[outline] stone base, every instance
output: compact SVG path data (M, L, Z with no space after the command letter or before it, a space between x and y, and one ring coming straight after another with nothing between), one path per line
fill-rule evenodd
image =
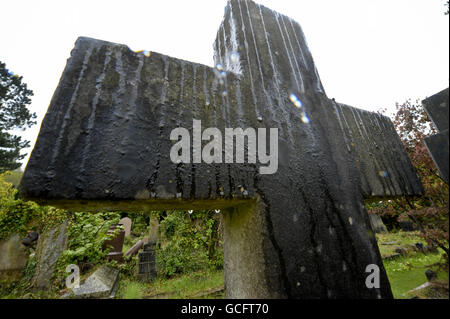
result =
M156 278L157 274L156 261L155 250L154 248L155 244L149 243L144 246L144 251L139 253L138 272L137 277L139 281L146 282L150 282Z
M84 284L77 288L73 288L71 294L67 294L62 297L65 298L69 298L70 297L84 299L92 298L97 299L109 298L113 298L118 287L120 274L119 270L106 266L102 266L91 275L91 276L87 278Z

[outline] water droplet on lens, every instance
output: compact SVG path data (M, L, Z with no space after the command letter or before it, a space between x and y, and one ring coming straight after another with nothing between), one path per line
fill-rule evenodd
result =
M387 178L389 175L387 171L379 171L379 176L384 177L382 178Z
M216 69L220 72L222 72L224 69L222 65L223 64L218 63L216 66Z
M301 117L301 121L305 124L309 124L310 122L310 120L305 112L302 112Z
M146 50L140 50L135 52L138 54L142 54L147 57L150 57L151 56L151 52Z
M230 57L231 62L234 63L238 62L239 60L239 53L237 52L231 52Z
M289 99L290 97L291 102L298 108L301 108L302 107L302 103L295 94L291 93Z

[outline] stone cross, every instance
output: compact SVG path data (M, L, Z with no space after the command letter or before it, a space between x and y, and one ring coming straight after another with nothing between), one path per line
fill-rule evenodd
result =
M449 88L444 90L423 101L423 103L425 110L436 127L439 132L435 135L425 138L425 144L435 164L438 169L443 180L448 184L449 182Z
M214 44L216 69L151 52L137 53L122 45L86 38L78 38L44 120L39 136L21 183L21 196L43 203L83 211L117 210L126 211L221 209L224 221L224 262L227 298L391 298L392 294L364 203L365 199L421 194L422 187L389 118L339 103L327 98L301 28L294 20L248 0L230 0ZM214 127L224 132L225 128L277 128L279 133L278 171L271 175L259 174L259 163L173 163L170 158L172 129L182 127L192 131L194 120L199 120L204 128ZM366 285L368 265L379 267L379 287L371 288Z

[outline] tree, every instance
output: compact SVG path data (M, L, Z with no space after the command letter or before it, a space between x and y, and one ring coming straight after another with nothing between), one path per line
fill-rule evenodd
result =
M396 198L386 203L372 207L371 211L384 216L393 216L397 217L401 220L410 219L417 225L421 232L422 237L430 244L440 248L446 253L446 263L448 267L449 214L449 189L447 185L440 176L436 167L425 145L424 141L425 137L436 134L436 130L432 124L423 106L419 101L413 102L409 100L402 104L397 104L397 109L393 119L393 123L413 164L424 187L425 192L424 196L413 198L406 197Z
M18 130L22 130L35 124L36 114L29 111L27 107L31 102L30 98L34 93L27 88L27 84L22 82L22 77L14 74L7 69L5 63L0 62L0 173L19 168L21 165L20 161L27 155L20 153L22 149L29 147L29 141L24 140L19 136L11 134L11 131Z

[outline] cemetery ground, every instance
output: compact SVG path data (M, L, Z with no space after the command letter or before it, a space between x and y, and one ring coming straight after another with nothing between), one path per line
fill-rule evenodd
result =
M106 232L111 223L116 223L121 216L117 213L77 213L73 217L79 222L68 227L69 243L61 261L61 265L57 265L53 275L46 279L52 284L46 289L36 290L31 287L36 270L36 248L29 248L26 265L19 273L15 280L3 278L0 284L0 298L11 299L57 299L69 291L65 287L65 279L68 274L64 272L65 265L70 262L78 264L81 269L81 284L102 265L108 265L120 269L120 280L114 298L119 299L221 299L225 297L223 264L220 225L220 215L213 212L190 212L164 213L159 229L159 246L156 250L158 276L147 282L142 280L137 276L138 256L126 259L121 265L114 261L107 262L105 252L91 245L86 246L86 242L97 243L98 247L106 238L100 234ZM419 298L424 299L448 298L448 271L440 268L444 257L442 250L431 248L420 235L419 231L394 230L376 235L379 247L395 299ZM129 236L125 240L122 249L124 253L141 240L148 238L149 217L144 214L128 214L133 222ZM40 213L50 213L54 219L57 214L49 208L42 208L29 202L17 202L13 199L14 205L9 208L20 209L28 214L32 211L41 209ZM424 273L430 269L438 275L432 280L432 284L424 289L410 292L429 281ZM39 229L38 225L30 217L22 231L30 228ZM32 214L36 220L42 218L42 214ZM8 224L4 214L0 224ZM3 199L8 193L3 187ZM9 224L13 229L18 230L17 225Z
M2 203L0 214L0 244L13 233L19 234L19 241L30 230L36 230L43 234L63 220L68 218L72 221L67 228L68 243L56 264L54 272L46 278L49 284L45 289L36 289L32 287L37 270L37 247L21 248L23 261L13 277L9 277L3 272L0 282L0 298L7 299L59 299L68 291L65 286L66 273L64 268L69 264L77 264L80 268L82 285L101 265L108 265L120 269L120 279L114 298L119 299L220 299L225 298L221 224L221 215L214 212L163 212L148 214L132 213L69 213L49 207L42 207L32 202L23 201L15 197L14 175L4 175L0 177L0 199ZM443 251L427 244L419 231L403 231L394 226L390 231L376 234L378 245L395 299L419 298L424 299L448 298L448 270L441 267L445 262ZM107 261L107 252L102 249L110 225L118 222L123 215L128 215L132 222L130 233L124 240L122 250L123 254L141 240L148 240L151 217L158 216L161 220L157 231L159 244L156 250L158 276L147 282L138 276L139 258L137 254L130 258L125 256L123 263L119 264L114 261ZM425 272L430 269L437 275L426 288L411 292L416 288L429 282Z
M408 232L398 230L376 235L394 296L397 299L409 299L417 296L423 299L441 298L448 299L448 289L443 288L430 289L419 292L409 292L427 282L425 271L432 268L437 274L437 287L448 285L448 273L437 265L443 256L438 252L424 253L413 248L417 243L426 244L418 231ZM155 298L190 298L224 298L223 287L224 282L223 271L203 271L177 276L171 279L158 279L150 284L145 284L129 279L122 281L118 297L126 299ZM395 251L399 246L407 251L407 256L400 256Z

